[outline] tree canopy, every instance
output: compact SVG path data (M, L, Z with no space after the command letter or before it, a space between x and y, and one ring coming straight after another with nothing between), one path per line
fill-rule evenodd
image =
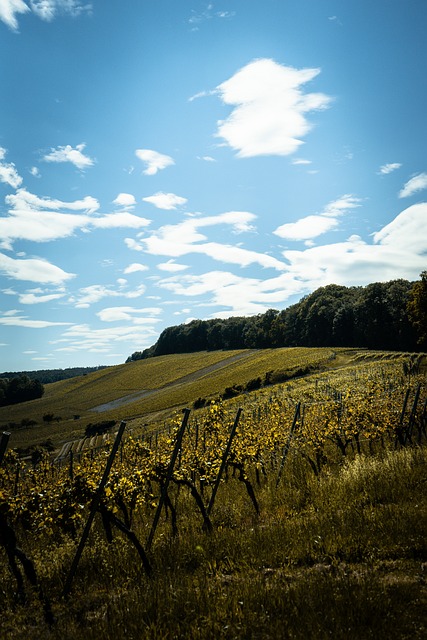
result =
M159 355L207 350L301 346L315 347L322 346L343 346L375 349L415 351L427 343L427 272L423 272L421 282L412 283L403 279L373 283L363 287L348 287L332 284L319 288L293 305L281 311L270 309L263 314L249 317L231 317L227 319L194 320L188 323L166 328L154 345L143 351L135 351L126 362Z

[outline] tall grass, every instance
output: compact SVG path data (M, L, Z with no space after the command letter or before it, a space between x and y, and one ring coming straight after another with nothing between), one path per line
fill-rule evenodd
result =
M182 488L171 495L178 513L178 534L173 537L170 519L163 517L152 548L153 578L146 577L134 548L118 534L109 545L97 520L77 572L71 596L66 602L59 598L75 548L69 539L43 545L21 531L22 544L35 562L45 589L52 598L56 623L50 630L45 626L37 597L32 593L25 608L13 601L13 581L3 562L0 572L0 604L3 614L0 624L0 637L12 640L49 638L53 640L144 639L185 639L210 640L214 638L277 639L380 639L425 638L427 633L425 564L427 552L426 447L416 447L355 458L330 467L317 479L301 456L290 455L278 490L272 477L254 485L262 512L257 516L242 483L231 476L221 485L212 515L214 533L204 533L200 515L189 493ZM151 523L137 518L133 528L141 540L145 540Z

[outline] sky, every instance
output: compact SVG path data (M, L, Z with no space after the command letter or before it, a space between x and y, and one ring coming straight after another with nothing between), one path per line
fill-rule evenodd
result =
M120 364L132 353L153 345L164 328L200 319L260 314L271 308L281 310L327 283L356 286L399 278L416 281L427 266L427 1L421 0L61 0L0 0L0 372Z

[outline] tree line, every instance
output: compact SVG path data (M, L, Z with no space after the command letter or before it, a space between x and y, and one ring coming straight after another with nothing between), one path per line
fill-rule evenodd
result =
M331 346L354 347L384 350L415 351L427 348L427 270L421 274L421 281L414 283L403 279L373 283L363 287L349 287L332 284L319 288L296 303L281 311L270 309L264 313L249 317L231 317L227 319L195 320L188 323L166 328L160 335L156 343L147 349L134 352L126 362L167 354L211 350L303 346L312 347Z
M31 379L40 381L42 384L46 384L83 375L106 368L107 365L103 366L99 365L94 367L74 367L63 369L54 369L30 371L10 372L6 372L0 373L0 378L7 378L9 379L22 376L26 376Z
M6 378L0 378L0 406L5 406L40 398L43 396L44 390L42 383L38 380L32 380L27 376L21 375L10 379Z

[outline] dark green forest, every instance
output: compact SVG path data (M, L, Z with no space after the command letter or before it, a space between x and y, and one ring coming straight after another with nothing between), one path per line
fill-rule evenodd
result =
M333 284L319 288L296 303L281 311L270 309L265 313L250 317L233 317L226 319L194 320L188 323L166 328L154 345L143 351L135 351L126 362L162 355L207 350L288 347L296 346L319 347L323 346L352 347L386 350L413 351L427 348L426 328L427 320L427 272L422 272L420 282L413 283L403 279L373 283L363 287L349 287Z
M0 406L6 406L39 398L43 396L44 388L40 381L36 380L31 380L28 376L20 375L9 379L7 378L0 378Z

